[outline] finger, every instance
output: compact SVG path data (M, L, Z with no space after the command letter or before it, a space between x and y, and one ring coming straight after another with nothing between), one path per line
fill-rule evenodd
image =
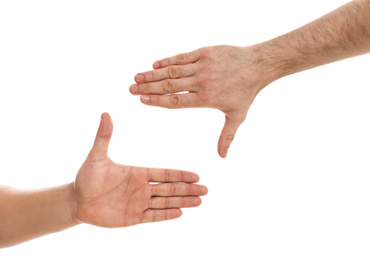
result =
M182 65L186 64L193 63L199 60L200 56L199 50L197 50L190 52L186 53L182 53L171 57L160 60L153 63L153 68L156 69L162 68L165 67L172 65Z
M185 93L187 94L183 94L161 95L142 95L140 99L141 99L141 102L147 105L156 106L160 107L173 109L182 108L188 108L199 107L201 106L201 102L200 102L197 94L195 93Z
M191 183L195 183L199 181L199 177L197 174L190 172L177 170L163 169L149 168L148 171L148 177L150 182L180 182Z
M194 196L192 197L154 197L150 199L149 206L148 208L155 209L159 209L178 208L183 208L196 207L200 205L202 201L200 197Z
M176 183L162 183L164 184L160 184L152 185L152 196L162 196L166 197L181 196L203 196L207 194L208 193L208 189L203 185L194 184Z
M156 70L149 71L137 74L134 79L137 83L150 82L157 81L165 79L174 79L178 78L191 76L195 74L195 71L194 64L190 64L186 65L180 66L173 65L163 68Z
M108 151L109 143L112 135L113 129L113 123L111 118L109 114L104 112L101 116L101 120L100 124L91 152L91 154L96 154L107 155Z
M160 81L149 83L134 84L130 86L130 92L135 95L144 94L167 94L188 91L192 92L196 90L196 87L194 83L194 79L189 77L185 77L187 78L175 79L167 79Z
M182 214L182 213L181 209L149 209L145 211L144 214L143 218L141 222L144 223L155 222L173 219L180 217Z
M230 118L226 116L225 123L224 127L221 133L218 144L218 152L221 157L224 158L226 157L231 144L234 139L237 130L241 123L239 121L231 119Z

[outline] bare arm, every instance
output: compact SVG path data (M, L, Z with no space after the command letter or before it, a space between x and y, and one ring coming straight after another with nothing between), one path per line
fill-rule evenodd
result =
M182 213L181 208L188 207L195 207L201 205L201 200L199 196L206 195L208 191L206 187L195 183L199 181L199 177L195 173L184 171L127 166L113 162L108 156L108 148L113 129L112 120L108 114L104 113L101 118L100 126L93 146L87 158L78 172L75 182L64 186L35 191L22 191L0 185L0 248L15 245L43 235L63 230L81 223L86 223L103 227L124 227L144 223L168 220L180 217Z
M69 184L62 186L36 191L23 191L8 187L0 186L0 248L17 244L46 234L60 231L79 224L75 217L76 211L76 202L73 193L73 184Z
M284 76L333 62L367 53L370 52L370 0L355 0L298 29L260 45L266 54L263 58L265 65L274 66L278 78Z
M169 108L206 107L215 108L224 112L226 120L218 142L218 152L221 157L226 157L228 150L238 128L245 119L248 111L256 96L263 88L279 78L298 72L336 61L370 52L370 0L355 0L298 29L266 42L246 47L223 46L205 47L189 53L185 53L157 61L153 65L154 70L142 73L138 73L135 77L136 84L130 85L130 93L141 96L141 100L144 104ZM186 94L177 94L188 91Z

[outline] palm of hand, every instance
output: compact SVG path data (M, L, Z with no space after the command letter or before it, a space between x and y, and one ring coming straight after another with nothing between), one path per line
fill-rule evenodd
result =
M123 227L148 222L161 221L180 217L182 213L180 208L185 207L192 207L199 206L201 202L199 196L206 195L208 189L202 185L192 184L200 179L195 173L176 170L147 168L128 166L115 163L108 156L107 152L110 139L112 134L113 127L109 114L102 114L102 120L95 141L94 145L89 155L77 174L74 189L75 195L77 202L77 219L83 222L104 227ZM152 181L159 184L151 184Z
M78 202L78 207L77 216L81 221L104 227L123 227L138 224L144 221L145 212L148 208L149 202L151 198L151 187L145 173L139 168L130 168L132 167L116 164L108 158L102 161L86 161L82 167L76 179L76 187Z

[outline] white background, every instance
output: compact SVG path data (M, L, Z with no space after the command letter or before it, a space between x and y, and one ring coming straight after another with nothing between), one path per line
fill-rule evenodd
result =
M127 90L137 72L148 71L155 60L205 46L224 44L246 46L270 39L294 29L342 5L347 1L295 1L291 0L273 1L201 1L197 0L177 1L69 1L14 1L1 0L0 6L0 183L27 189L54 186L72 182L92 145L102 112L110 112L115 125L110 151L111 158L120 163L139 166L172 168L194 171L202 177L200 183L208 185L209 193L199 208L185 209L182 217L175 220L120 229L106 229L83 225L0 251L1 259L216 259L370 259L370 164L370 123L369 56L358 57L287 77L275 82L260 93L251 108L246 121L239 130L226 160L218 158L216 146L224 118L221 112L209 109L169 110L145 106Z

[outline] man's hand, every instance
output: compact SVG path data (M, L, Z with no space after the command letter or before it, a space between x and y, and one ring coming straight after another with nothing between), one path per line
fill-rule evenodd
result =
M370 52L370 2L366 0L352 1L314 21L304 26L286 34L266 42L243 48L228 46L205 47L189 53L181 54L158 61L153 64L154 71L140 73L135 76L136 84L130 86L130 93L141 96L141 100L144 104L169 108L209 107L218 109L225 113L226 121L219 140L218 151L221 157L226 157L228 149L240 124L245 120L248 110L259 91L272 82L282 77L319 66Z
M130 92L135 95L142 95L141 100L144 104L169 108L182 108L205 107L218 109L225 113L225 124L220 136L218 146L218 152L221 157L226 157L228 150L238 128L245 119L249 108L259 91L274 80L266 69L261 63L258 48L254 46L244 48L231 46L215 46L202 48L189 53L185 53L157 61L152 65L155 70L137 74L135 78L136 84L130 86Z
M74 191L77 202L77 208L76 217L79 221L103 227L123 227L148 222L168 220L180 217L182 213L180 208L200 206L201 202L200 196L207 194L207 188L201 185L193 184L199 181L199 177L194 173L176 170L160 169L127 166L115 163L108 156L108 147L114 126L108 113L104 113L101 118L100 126L92 149L78 173L76 178Z

